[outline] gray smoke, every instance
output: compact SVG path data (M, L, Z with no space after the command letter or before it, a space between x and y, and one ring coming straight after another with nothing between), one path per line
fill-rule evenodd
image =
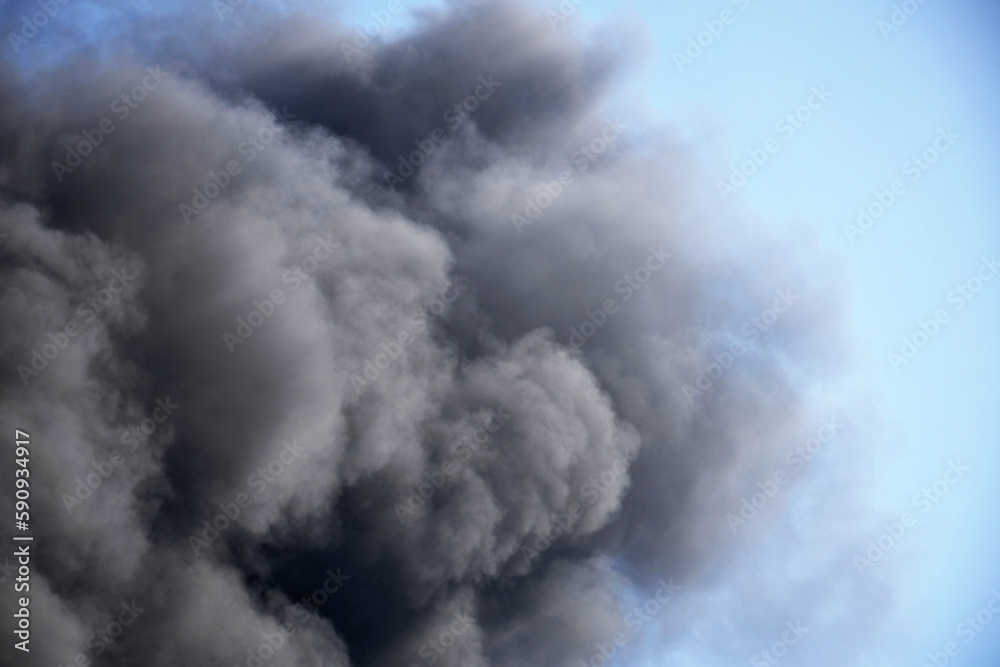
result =
M90 2L101 18L95 26L66 5L0 69L0 187L3 433L31 433L32 526L36 539L31 586L33 643L30 659L3 643L6 664L68 665L80 654L106 665L575 665L627 623L628 595L645 601L670 580L695 598L738 548L723 517L790 446L807 438L831 408L822 388L848 360L840 267L810 239L765 232L746 212L722 208L694 150L667 129L643 127L616 103L616 85L639 40L610 30L585 46L567 30L552 31L541 10L516 3L458 3L421 14L406 35L355 48L355 29L316 9L281 10L239 3L220 20L210 3L184 4L147 15ZM664 612L648 622L665 641L690 631L682 614ZM3 33L20 30L37 5L13 1L2 12ZM3 475L1 511L14 511L10 475ZM786 309L768 325L749 324L777 303ZM108 634L123 614L130 622L117 638ZM13 609L13 591L4 585L0 598Z

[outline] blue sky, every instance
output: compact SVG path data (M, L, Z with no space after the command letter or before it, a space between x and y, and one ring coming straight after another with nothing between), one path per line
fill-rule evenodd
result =
M769 138L777 137L779 148L730 202L771 219L812 225L826 246L846 257L852 281L854 326L863 360L857 382L859 389L874 388L883 406L884 431L866 438L876 450L876 476L866 489L871 510L894 516L912 508L910 497L945 473L949 460L960 458L974 469L932 509L879 568L879 576L897 582L897 623L910 630L885 647L894 664L922 664L928 650L939 650L965 616L981 608L1000 579L997 556L998 494L990 474L997 469L997 333L1000 329L1000 280L991 281L959 311L947 298L956 285L974 277L983 257L990 257L1000 248L998 177L997 84L1000 49L993 37L1000 12L994 4L970 3L925 3L896 31L881 34L877 21L892 17L891 2L798 3L778 1L742 3L627 3L613 8L590 1L581 10L606 17L627 7L653 35L647 70L639 77L650 109L703 141L721 176ZM910 362L893 372L886 357L940 308L949 311L949 321ZM843 228L897 178L907 189L879 220L851 244ZM672 56L726 8L736 17L695 61L679 72ZM978 634L950 664L993 665L1000 654L1000 622ZM832 95L789 139L774 130L776 121L798 107L818 85L825 85ZM960 137L913 183L903 169L908 160L932 146L939 129L951 127Z

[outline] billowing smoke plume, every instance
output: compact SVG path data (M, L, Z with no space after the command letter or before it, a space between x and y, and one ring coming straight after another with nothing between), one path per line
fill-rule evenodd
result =
M513 3L458 4L420 14L407 34L388 41L316 9L283 13L251 3L199 3L142 13L98 4L64 5L31 33L37 3L13 2L1 14L8 62L0 68L0 192L3 433L30 432L33 545L31 658L2 643L4 664L69 665L80 655L106 665L577 665L621 629L650 628L666 641L690 630L677 610L635 617L630 600L656 600L670 610L718 575L719 559L737 547L726 514L739 506L746 484L829 417L824 391L844 357L839 267L806 237L783 242L738 207L723 207L694 150L668 129L647 127L614 87L639 40L609 29L584 40L550 26L542 10ZM4 474L1 509L13 513L12 477ZM403 22L398 2L381 12ZM14 592L5 584L0 597L12 609Z

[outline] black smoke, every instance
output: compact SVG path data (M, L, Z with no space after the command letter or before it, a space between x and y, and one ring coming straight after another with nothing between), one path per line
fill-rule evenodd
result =
M840 267L809 239L767 231L745 212L722 208L694 150L669 129L645 127L627 113L615 85L641 53L637 36L609 28L586 39L551 29L541 10L514 2L457 3L418 14L411 30L344 54L357 33L330 11L239 3L221 20L209 2L149 8L95 2L65 7L14 53L0 70L0 186L3 432L30 431L36 551L31 590L36 640L28 664L69 664L79 653L106 665L245 665L271 636L270 665L466 665L575 665L625 622L625 592L650 598L665 579L691 592L732 543L723 516L742 492L739 481L765 467L825 415L821 389L846 361ZM744 323L773 304L777 290L791 290L796 302L706 389L691 393L700 373L726 355ZM145 610L111 643L92 639L131 601ZM38 5L13 1L2 10L3 34L18 30ZM684 618L663 614L655 624L665 638L685 634ZM4 661L26 658L3 642ZM4 474L3 516L13 503ZM87 494L87 476L97 473L101 485Z

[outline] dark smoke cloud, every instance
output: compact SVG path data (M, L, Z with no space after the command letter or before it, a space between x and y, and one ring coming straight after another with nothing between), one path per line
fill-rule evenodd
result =
M0 220L3 291L3 431L29 430L32 440L33 519L39 545L32 584L35 631L31 665L68 664L78 654L96 657L90 635L114 622L123 602L144 610L97 658L108 665L247 664L270 637L268 665L424 665L573 665L624 624L624 590L648 597L669 577L689 591L720 576L714 564L733 543L722 517L742 494L742 480L766 467L828 414L822 387L845 362L840 267L808 238L789 241L716 204L695 152L667 130L644 128L609 105L635 39L608 33L587 46L550 29L541 12L515 3L463 3L420 15L413 30L396 41L372 43L352 64L339 46L354 33L325 14L292 17L247 2L223 23L205 3L142 16L130 8L87 28L72 24L71 6L0 71ZM700 396L684 390L775 298L776 290L791 290L797 299L780 320ZM445 114L475 93L486 76L500 84L456 125ZM385 177L430 137L433 147L402 183ZM71 155L106 118L115 126L79 163ZM3 31L16 30L32 3L7 3ZM654 623L665 638L685 633L683 617L664 614ZM604 149L581 154L609 125L624 128ZM511 222L532 202L550 201L529 226ZM123 439L144 422L157 428L136 448ZM480 443L474 437L498 412L510 416ZM334 593L317 595L331 571L347 574ZM69 56L47 63L40 54L57 39ZM116 270L134 276L104 304ZM572 336L588 319L596 332L579 345ZM81 501L93 472L102 484ZM165 399L178 407L162 420ZM72 320L81 331L62 340Z

